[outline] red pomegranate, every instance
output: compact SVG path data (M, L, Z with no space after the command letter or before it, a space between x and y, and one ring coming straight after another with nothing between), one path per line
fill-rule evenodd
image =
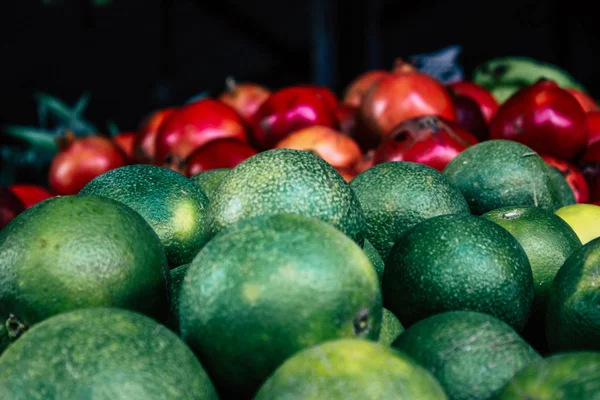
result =
M588 184L590 201L594 202L596 201L600 201L600 140L590 145L579 162L579 167L585 178Z
M540 155L548 165L558 170L563 176L573 191L577 203L587 203L589 200L589 188L583 173L575 166L565 161L557 159L553 157L545 155Z
M562 160L571 161L576 159L584 152L588 142L588 129L586 115L582 108L572 95L559 87L555 82L543 79L536 83L520 90L507 100L500 108L490 124L490 138L514 140L530 147L540 154L548 155Z
M587 114L587 121L589 132L588 146L595 142L600 141L600 112L591 112Z
M249 121L262 104L271 94L270 90L260 85L253 83L236 83L234 79L229 76L226 80L226 90L219 95L218 99L229 106L236 110L245 121Z
M363 156L356 168L359 174L360 173L361 173L375 165L375 149L371 149L366 152Z
M235 110L229 106L219 101L211 99L202 99L185 105L174 112L160 125L156 139L156 150L155 165L165 165L183 160L196 149L212 140L228 137L236 138L244 142L248 140L245 123Z
M358 175L358 172L354 169L350 168L346 168L338 167L336 168L335 168L339 174L343 177L346 182L348 183Z
M114 136L112 139L115 144L123 151L126 156L127 160L131 162L134 160L134 143L136 138L137 132L124 132Z
M297 88L305 88L312 89L316 93L319 98L326 103L331 110L335 110L341 105L336 95L328 88L324 86L316 85L305 84L303 85L296 85Z
M371 70L373 71L368 71L359 76L352 82L350 84L345 91L342 102L349 106L359 108L362 104L363 98L366 92L375 84L380 80L390 74L390 71L378 70Z
M479 106L488 125L499 108L499 104L492 94L485 88L473 82L465 81L458 81L451 83L447 86L454 94L468 97L475 101Z
M10 223L15 217L25 210L24 206L16 195L6 187L2 187L4 188L0 188L0 230Z
M223 138L211 141L193 151L185 161L184 174L189 177L205 171L220 168L233 168L243 161L257 153L258 152L247 143L234 138Z
M24 206L28 208L44 200L53 196L49 191L42 187L37 185L25 184L17 184L9 186L9 188L19 199Z
M89 182L96 177L110 170L126 165L126 160L122 151L108 138L99 136L92 136L76 139L71 133L67 133L64 139L60 140L58 145L61 149L52 161L49 172L49 184L52 191L58 195L69 195L76 194Z
M175 108L166 108L168 109L159 110L154 112L145 118L141 123L134 142L134 156L137 162L149 164L153 164L155 159L156 147L156 137L160 126L164 121L168 117L175 111Z
M452 99L449 93L441 83L429 75L419 72L411 65L398 61L394 72L381 79L368 90L364 97L359 113L361 131L370 136L371 143L376 145L393 129L402 122L415 117L435 115L440 116L452 122L456 119L456 110ZM365 144L366 139L361 139ZM369 147L366 143L363 147Z
M437 116L422 116L407 120L396 126L378 147L375 152L374 163L378 164L389 161L409 161L424 164L441 171L445 168L447 164L466 148L477 143L477 139L470 133L461 128L456 124Z
M353 137L355 133L356 120L358 111L358 107L349 106L349 105L342 104L335 110L336 117L339 123L340 131L348 136Z
M574 96L579 103L581 105L585 112L591 112L600 111L600 108L596 102L589 95L585 93L580 90L572 88L566 88L565 90Z
M327 127L321 126L312 126L291 133L276 145L277 148L285 148L310 151L323 159L331 165L337 168L355 168L362 159L362 153L357 143L351 138L342 133Z
M489 132L488 125L482 112L477 102L468 96L460 95L453 95L454 102L457 114L456 122L460 127L473 134L478 140L483 141L489 137Z
M312 126L319 125L333 128L337 127L334 111L321 96L316 94L314 88L292 86L280 90L272 94L262 105L251 121L252 131L254 142L257 148L264 150L272 148L291 132Z

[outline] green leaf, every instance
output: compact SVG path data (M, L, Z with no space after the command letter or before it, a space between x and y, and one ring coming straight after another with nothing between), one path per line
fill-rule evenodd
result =
M98 129L90 122L77 113L76 109L79 108L88 101L84 98L79 100L75 107L72 109L56 97L43 93L36 93L34 96L39 105L47 107L49 113L63 125L72 131L77 135L89 135L97 133Z
M31 146L43 149L52 152L56 152L58 149L55 136L57 132L54 132L33 127L19 126L5 126L4 131L7 135L25 142Z
M120 133L121 132L118 126L115 121L111 120L110 119L107 123L107 127L109 135L112 137L113 137Z
M210 92L206 90L202 92L193 96L186 101L185 104L187 104L204 99L209 98L210 96Z
M82 95L74 106L73 111L75 114L80 115L84 112L86 108L89 103L90 96L87 92Z

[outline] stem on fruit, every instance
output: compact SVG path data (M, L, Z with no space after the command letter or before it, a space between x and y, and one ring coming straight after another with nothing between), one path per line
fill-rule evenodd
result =
M14 314L10 314L8 319L6 320L5 325L9 338L12 341L16 340L19 337L28 329L28 326L19 320Z
M369 329L369 311L365 309L361 309L357 314L354 319L353 324L353 328L355 336L364 336L368 333Z
M415 67L412 63L408 62L401 58L397 58L395 61L395 66L394 64L393 72L398 73L403 73L416 71Z
M71 130L66 130L63 136L62 137L60 136L56 138L56 142L58 146L59 150L64 150L71 146L76 140L76 136L74 134Z
M228 76L225 81L226 87L228 92L231 94L235 93L236 89L236 82L234 78L230 76Z

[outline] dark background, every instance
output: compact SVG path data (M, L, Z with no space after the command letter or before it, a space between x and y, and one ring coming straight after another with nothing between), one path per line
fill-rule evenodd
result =
M33 95L35 91L47 92L73 104L84 91L91 93L91 101L85 115L99 126L111 118L123 129L133 129L144 115L158 107L179 104L205 89L215 96L223 89L226 76L230 75L241 81L254 81L272 88L298 83L323 83L338 93L358 74L370 68L391 68L394 58L433 51L452 44L463 45L461 61L467 73L478 63L495 56L523 55L554 63L568 70L597 98L600 91L600 31L593 13L560 1L507 0L500 2L474 1L351 1L195 0L112 0L107 6L95 7L92 0L56 0L53 5L44 5L44 0L2 0L0 4L1 68L0 122L24 125L38 125Z

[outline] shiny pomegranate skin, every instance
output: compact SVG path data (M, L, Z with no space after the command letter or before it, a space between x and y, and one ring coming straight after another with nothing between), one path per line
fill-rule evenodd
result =
M246 126L239 114L231 107L217 100L211 99L203 99L185 105L176 110L160 125L156 139L156 151L155 164L160 165L170 164L175 160L183 160L196 149L213 140L228 137L235 138L241 141L247 142L248 138Z
M589 132L588 146L589 145L595 142L600 141L600 112L591 112L587 114L587 120Z
M26 209L44 200L53 196L48 190L42 187L37 185L25 184L17 184L9 186L9 188L19 199Z
M419 72L407 64L399 64L394 72L381 79L369 89L364 98L359 113L359 117L364 128L363 132L368 132L372 137L373 143L377 144L393 129L402 122L415 117L437 115L454 122L456 118L456 110L450 94L441 83L429 75Z
M437 116L422 116L407 120L395 127L375 151L374 163L378 164L390 161L408 161L427 165L440 171L462 151L478 142L474 136L454 123Z
M600 140L590 145L581 159L579 163L579 167L583 174L589 186L589 191L590 201L594 202L596 201L600 201Z
M330 109L335 110L340 106L340 102L336 95L328 88L324 86L308 84L302 84L294 86L298 88L303 88L312 89L317 95L323 101L327 104Z
M300 150L310 151L323 159L331 165L337 168L355 168L361 160L363 155L359 146L353 139L340 132L324 126L312 126L291 133L276 145L277 148L286 148Z
M211 141L196 149L187 159L185 165L184 174L189 177L205 171L220 168L233 168L243 161L257 153L258 152L247 143L233 138L224 138Z
M168 108L156 111L143 119L137 132L134 144L134 158L138 163L153 164L155 159L156 147L156 137L160 126L164 121L168 117L175 111L175 108Z
M457 116L456 123L461 127L475 136L478 140L483 141L488 139L489 135L489 130L484 116L477 102L468 96L460 95L454 95L454 101L457 112Z
M358 107L348 106L350 105L341 104L336 110L336 117L339 123L339 128L341 132L351 137L353 137L355 133L356 121L358 111Z
M490 139L505 139L517 141L530 147L537 152L567 161L575 160L584 152L588 142L588 128L586 114L574 97L550 80L541 80L536 83L520 90L507 100L500 108L490 124Z
M577 89L571 88L566 88L565 90L574 96L579 103L581 105L585 112L591 112L600 111L600 108L596 102L590 96L583 92Z
M342 100L343 104L353 107L360 107L365 93L376 83L391 73L389 71L379 70L372 70L364 73L359 76L352 82L349 85L346 89Z
M563 176L573 191L577 203L587 203L589 200L589 187L583 173L574 165L565 161L561 160L545 155L541 155L542 159L550 166L558 170Z
M459 81L448 84L448 88L456 95L466 96L474 100L479 106L487 123L489 123L499 108L499 105L497 101L489 91L483 87L473 82L465 81Z
M16 195L6 187L2 187L0 190L0 230L10 223L15 217L25 210L24 206Z
M113 142L123 151L126 157L129 162L133 162L134 158L133 149L134 151L134 143L136 138L137 132L124 132L117 135L112 138Z
M49 184L52 191L58 195L69 195L76 194L88 183L96 177L115 168L121 167L127 164L125 156L121 150L109 139L101 136L90 136L79 139L70 136L61 144L62 148L52 161L49 172Z
M271 92L269 89L255 83L246 82L242 83L236 83L233 79L229 78L226 81L226 90L219 95L218 99L222 102L235 109L238 113L245 121L249 121L265 100L270 96Z
M266 100L252 119L251 123L254 146L261 150L266 150L272 148L291 132L316 125L324 126L336 129L338 124L335 117L335 110L331 109L321 96L318 96L313 88L302 86L298 87L292 86L280 90L274 93Z

